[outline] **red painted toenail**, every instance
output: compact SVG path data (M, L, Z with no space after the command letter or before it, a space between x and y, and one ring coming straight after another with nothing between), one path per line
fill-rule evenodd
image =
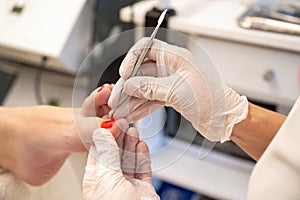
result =
M107 129L112 128L112 127L115 122L115 120L107 120L109 121L105 121L101 124L101 128L106 128Z
M101 86L97 91L98 94L104 87L105 86Z

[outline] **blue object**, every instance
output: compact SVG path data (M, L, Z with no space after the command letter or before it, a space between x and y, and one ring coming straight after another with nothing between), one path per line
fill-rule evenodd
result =
M157 191L158 195L160 196L161 200L189 200L200 199L200 195L194 192L180 187L166 182L162 182L161 188Z

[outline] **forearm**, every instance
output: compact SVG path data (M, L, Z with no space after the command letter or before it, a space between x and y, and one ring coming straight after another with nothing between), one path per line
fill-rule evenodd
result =
M234 142L249 155L254 159L258 160L268 146L271 141L283 123L286 118L286 116L260 107L253 104L249 103L249 110L247 118L234 126L233 131L230 139Z

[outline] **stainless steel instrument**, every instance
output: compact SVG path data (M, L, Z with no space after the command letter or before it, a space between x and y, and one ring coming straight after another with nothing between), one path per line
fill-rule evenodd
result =
M154 39L164 19L167 12L167 10L164 10L160 16L158 20L157 26L155 28L153 32L146 42L144 47L139 57L138 58L136 63L131 73L130 77L136 76L137 72L141 65L144 60L147 53L151 47ZM115 113L116 109L126 101L128 97L129 96L125 94L122 88L121 92L117 107L111 112L109 117L112 118L113 114Z
M241 27L249 29L256 29L275 32L290 34L296 35L300 35L300 8L299 4L288 4L284 5L284 1L281 5L276 5L271 4L267 6L266 5L256 4L251 7L244 13L238 18L238 23Z

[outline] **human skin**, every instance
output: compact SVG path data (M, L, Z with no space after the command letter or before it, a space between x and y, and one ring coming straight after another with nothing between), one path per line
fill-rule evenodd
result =
M248 113L247 118L234 126L230 139L235 143L242 149L250 156L255 160L258 160L264 152L273 138L276 134L285 120L286 116L263 108L253 104L249 102Z

